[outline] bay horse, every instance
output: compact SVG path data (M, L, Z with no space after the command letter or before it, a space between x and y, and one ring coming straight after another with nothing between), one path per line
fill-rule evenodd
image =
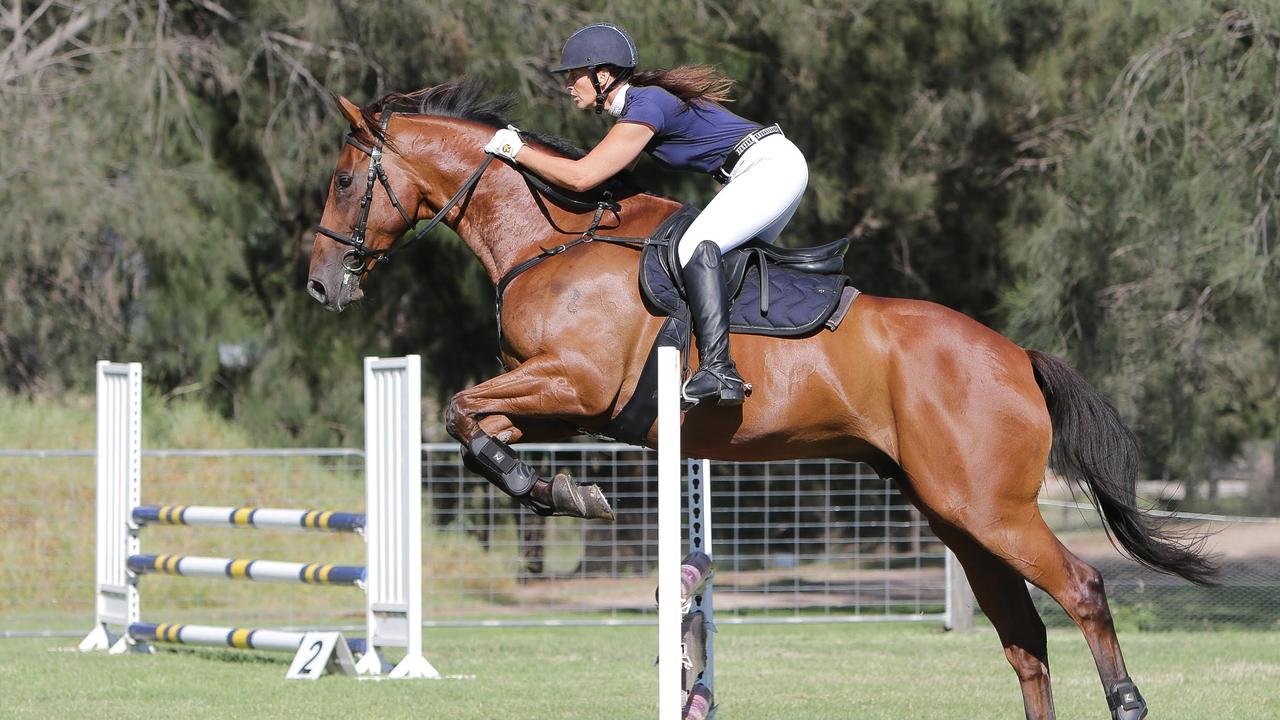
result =
M1036 505L1047 464L1090 493L1111 537L1127 555L1148 567L1206 585L1216 571L1200 545L1163 529L1136 505L1137 443L1108 401L1063 360L1019 345L966 316L931 302L862 295L839 326L797 340L735 334L732 353L755 392L742 407L696 407L686 414L682 441L688 455L719 460L834 458L866 462L896 485L962 563L981 609L993 624L1020 684L1027 718L1054 718L1045 632L1025 583L1047 592L1080 627L1090 647L1113 720L1140 720L1148 708L1126 669L1099 572L1066 549L1046 524ZM560 440L603 427L629 400L662 320L645 309L638 287L639 252L613 242L571 242L600 223L600 213L552 201L514 167L482 152L511 101L486 98L476 84L464 81L382 98L364 107L334 98L352 130L340 154L310 258L307 290L329 310L339 311L362 296L361 284L410 227L424 218L446 223L467 243L501 293L501 359L509 371L454 395L446 410L446 430L462 444L467 465L539 512L609 517L603 498L561 476L545 481L505 443ZM620 199L612 233L642 239L680 206L655 195L636 193ZM501 281L518 265L529 269L507 284ZM647 445L656 447L656 428L649 428ZM571 153L544 136L542 144Z

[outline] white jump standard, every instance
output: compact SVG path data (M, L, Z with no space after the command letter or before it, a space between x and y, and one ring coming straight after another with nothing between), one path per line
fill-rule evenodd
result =
M688 460L689 518L689 560L682 564L681 541L681 433L680 402L681 370L680 351L673 347L660 347L658 352L658 560L659 720L709 720L715 716L714 690L712 588L710 580L711 531L709 462L702 460Z
M298 651L290 677L316 677L315 658L307 648L322 648L326 659L331 651L339 668L374 676L386 670L380 651L390 648L404 649L404 657L390 672L391 678L437 678L441 676L422 655L420 358L412 356L391 359L365 358L364 371L366 406L366 513L242 507L141 505L141 365L98 362L97 566L96 625L80 646L81 650L109 649L113 653L149 650L150 641ZM366 593L366 639L347 642L337 633L303 633L167 623L141 623L138 581L146 573L359 587ZM364 536L367 565L358 566L169 555L144 555L139 552L139 530L150 524L350 532ZM353 666L349 647L363 657ZM317 640L302 648L305 637Z

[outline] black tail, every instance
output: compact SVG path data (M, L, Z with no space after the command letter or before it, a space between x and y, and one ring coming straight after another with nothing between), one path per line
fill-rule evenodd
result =
M1139 460L1137 439L1123 424L1117 412L1107 399L1067 363L1056 357L1034 350L1027 350L1039 386L1044 394L1053 425L1053 440L1049 464L1057 472L1083 489L1087 487L1112 541L1134 560L1157 571L1177 575L1200 585L1211 585L1218 569L1203 549L1204 537L1186 535L1162 527L1154 517L1137 507L1135 485Z

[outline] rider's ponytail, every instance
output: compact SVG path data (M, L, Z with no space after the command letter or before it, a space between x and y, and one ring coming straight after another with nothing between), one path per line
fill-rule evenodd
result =
M688 65L669 69L661 69L638 71L629 79L630 84L637 86L656 86L661 87L687 103L695 101L702 101L719 104L731 102L729 94L733 81L722 74L712 65Z

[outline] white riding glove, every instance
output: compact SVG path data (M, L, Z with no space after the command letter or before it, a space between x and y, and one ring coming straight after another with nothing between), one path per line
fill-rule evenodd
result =
M519 136L518 130L510 124L507 128L498 130L493 137L484 148L485 152L491 153L502 156L510 160L515 161L517 155L524 145Z

